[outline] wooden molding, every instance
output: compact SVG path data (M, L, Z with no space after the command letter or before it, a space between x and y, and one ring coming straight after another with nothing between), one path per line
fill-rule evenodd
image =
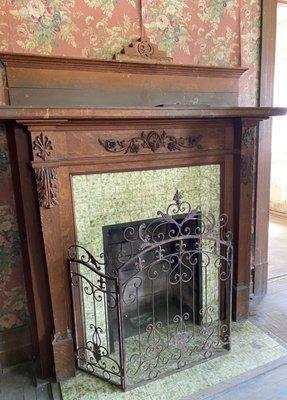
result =
M74 368L75 363L74 346L73 339L70 331L69 331L55 333L52 343L53 347L53 351L55 363L55 373L58 380L62 380L68 377L74 376L75 372L75 366Z
M235 130L235 150L234 188L233 192L235 221L234 226L234 267L233 300L237 305L235 310L233 307L233 318L237 321L248 318L251 270L252 248L253 243L252 232L254 209L255 173L257 150L257 138L259 121L244 119L237 122Z
M284 224L286 224L287 222L287 214L283 212L278 211L271 209L270 210L270 217L276 219L280 222Z
M47 108L0 106L0 120L6 121L9 120L17 120L20 124L29 125L34 122L36 125L44 121L51 120L46 124L50 123L54 125L56 120L58 124L64 123L68 120L141 120L164 119L168 120L177 119L197 119L201 120L205 119L228 118L249 118L261 120L267 119L272 116L283 115L287 114L287 108L275 108L237 107L227 107L215 108L209 107L205 108L185 107L149 107L105 108L80 107L76 108Z
M21 68L30 68L50 69L71 70L92 71L110 71L120 73L148 74L193 76L200 77L213 77L238 78L249 69L240 67L235 68L185 65L149 63L120 61L114 60L96 60L77 58L54 57L48 56L29 55L12 53L0 53L0 60L6 67Z
M267 292L268 268L268 253L269 209L270 187L271 159L272 129L272 120L262 123L259 130L258 147L258 154L257 177L255 208L255 228L254 275L254 294L258 302ZM273 103L274 75L276 40L276 24L277 6L278 0L262 0L262 20L261 43L260 93L260 106L265 107L271 107ZM264 264L264 268L257 267Z

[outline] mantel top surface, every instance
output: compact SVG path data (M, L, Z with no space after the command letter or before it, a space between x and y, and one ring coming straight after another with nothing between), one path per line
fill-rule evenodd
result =
M0 106L0 121L11 120L25 121L30 120L64 120L68 121L77 120L117 120L121 119L134 120L157 119L203 119L226 118L250 118L262 120L274 116L284 115L287 114L287 108L256 108L250 107L216 108L206 107L201 108L177 106L163 107L114 108L89 108L85 107L73 108L42 108L26 107Z

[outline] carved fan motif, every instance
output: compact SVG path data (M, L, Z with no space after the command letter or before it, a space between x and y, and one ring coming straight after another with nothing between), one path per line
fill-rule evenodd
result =
M41 134L35 138L35 139L33 142L33 150L38 151L36 154L36 155L45 161L51 154L51 152L53 149L52 143L50 139L45 135L41 132Z

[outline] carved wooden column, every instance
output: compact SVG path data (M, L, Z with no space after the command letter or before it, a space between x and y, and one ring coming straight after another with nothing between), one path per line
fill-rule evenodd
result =
M67 255L63 253L63 242L61 222L61 212L59 202L59 198L61 189L58 182L58 165L56 145L53 140L54 134L57 129L55 126L47 126L32 124L29 128L31 139L33 154L33 160L32 165L35 175L42 228L50 291L53 314L54 328L54 336L51 338L54 358L55 372L58 381L74 375L75 370L74 363L74 355L73 342L71 332L71 323L68 272L65 268Z
M250 282L252 255L254 203L254 189L257 134L258 130L259 122L256 120L241 119L236 121L235 150L235 159L234 180L235 184L234 191L234 265L233 302L233 319L237 321L248 317L249 309L250 287Z

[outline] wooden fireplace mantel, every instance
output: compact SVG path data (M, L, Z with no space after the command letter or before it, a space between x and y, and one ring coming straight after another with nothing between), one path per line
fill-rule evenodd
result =
M60 107L54 108L49 108L43 107L39 108L33 107L0 106L0 120L36 121L40 124L48 120L52 121L59 120L59 123L63 122L81 120L101 120L101 121L118 119L123 120L165 119L201 119L236 118L251 118L261 120L267 119L272 116L285 115L287 111L287 108L278 108L264 107L260 108L252 107L222 107L218 108L210 107L188 107L180 106L176 107L163 105L158 107L126 107L122 108L118 107L101 108L97 107L64 108Z
M42 375L49 375L53 367L58 380L73 376L75 369L73 341L73 327L67 265L67 249L75 240L71 175L179 167L209 164L219 164L221 169L221 210L229 216L229 227L234 233L233 319L238 321L247 317L249 308L250 272L252 237L252 227L258 139L260 121L275 115L284 115L287 110L282 108L231 108L149 107L127 108L43 108L0 106L0 121L6 124L10 147L16 199L20 223L31 314L33 321L34 352L38 357ZM143 134L153 142L153 146L138 146L131 151L126 145ZM160 139L163 132L168 133L172 146Z

